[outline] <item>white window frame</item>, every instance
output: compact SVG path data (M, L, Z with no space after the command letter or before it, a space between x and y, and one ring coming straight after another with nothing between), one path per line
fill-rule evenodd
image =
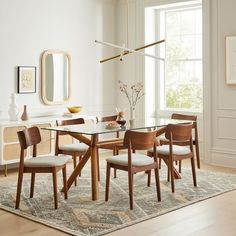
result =
M155 75L155 85L154 85L158 90L155 95L155 113L150 116L161 117L170 117L172 113L177 112L179 112L187 114L197 114L197 115L202 117L203 111L192 111L181 109L165 109L161 108L160 99L160 94L164 85L160 82L159 74L156 70ZM157 10L158 11L168 9L168 10L175 9L183 9L183 6L187 6L191 5L191 7L202 7L203 4L199 1L190 1L192 0L184 1L186 0L181 1L181 4L176 5L170 8L170 4L175 3L179 3L179 1L174 1L168 0L170 1L165 1L165 5L163 5L163 3L158 6L153 4L145 6L145 10L147 8L152 8ZM156 61L155 66L159 72L159 63L160 62ZM159 22L157 20L158 14L155 14L155 22ZM156 47L155 52L157 55L159 48L160 47ZM158 28L158 24L154 26L157 28L156 32L160 30ZM146 112L146 117L151 117L149 116L151 115ZM191 59L187 59L184 61L191 61ZM203 58L199 60L203 62ZM147 106L148 100L148 99L147 99L146 104ZM203 85L204 81L202 84L202 88L203 90ZM157 37L157 32L156 34L156 39ZM146 77L145 75L145 79L146 81ZM196 59L193 60L196 61Z

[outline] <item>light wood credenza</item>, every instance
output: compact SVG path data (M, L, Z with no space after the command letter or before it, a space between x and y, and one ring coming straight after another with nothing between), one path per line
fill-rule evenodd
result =
M4 166L5 176L7 176L7 169L9 164L19 163L20 150L20 146L17 135L17 131L23 130L23 129L31 127L36 126L40 128L55 126L56 124L56 120L67 119L72 119L65 117L56 117L48 117L32 118L27 121L14 121L0 120L0 167ZM45 130L40 129L42 141L38 146L37 154L43 156L50 155L54 155L55 151L55 133ZM62 137L60 144L65 144L73 142L72 138L70 136ZM32 153L32 149L29 149L25 154L25 158L31 158ZM85 118L83 119L88 119L88 116L79 116Z

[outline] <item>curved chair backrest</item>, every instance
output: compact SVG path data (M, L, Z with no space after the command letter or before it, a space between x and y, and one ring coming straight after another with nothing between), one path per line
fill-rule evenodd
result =
M75 118L77 119L62 120L58 121L58 119L56 122L57 126L73 125L80 124L84 124L85 122L83 118Z
M34 146L41 142L41 137L40 132L38 127L33 127L20 131L17 132L17 133L21 148L22 149L26 149L30 146Z
M172 119L176 119L187 120L196 121L197 120L197 116L193 115L187 115L175 113L173 113L171 117Z
M56 124L58 126L74 125L84 124L85 122L83 118L75 118L77 119L62 120L58 121L57 119ZM58 131L57 134L57 138L58 136L59 135L68 135L67 133L62 131Z
M113 116L97 117L96 118L97 123L100 122L101 122L116 121L117 119L117 115L113 115Z
M156 135L157 131L140 132L134 131L129 131L131 130L127 131L126 132L124 138L124 147L126 148L130 148L136 150L147 150L154 147L156 140ZM131 144L131 148L130 146Z
M187 120L193 121L193 127L194 129L196 125L197 127L196 121L197 123L197 116L193 115L187 115L175 113L173 113L171 117L171 119Z
M192 129L193 125L191 124L183 124L179 125L173 124L168 124L166 128L165 136L168 140L172 139L174 141L187 141L191 139L192 135Z

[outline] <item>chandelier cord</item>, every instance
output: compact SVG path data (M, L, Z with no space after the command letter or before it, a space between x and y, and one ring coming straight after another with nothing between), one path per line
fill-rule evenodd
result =
M129 47L129 0L126 0L127 9L126 13L126 17L127 29L127 47Z

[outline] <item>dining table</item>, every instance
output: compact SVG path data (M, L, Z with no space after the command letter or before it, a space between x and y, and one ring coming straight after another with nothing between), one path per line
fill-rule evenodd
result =
M138 120L127 121L125 125L112 127L108 124L111 122L97 122L99 123L91 122L77 125L59 126L55 126L42 128L45 130L60 132L64 132L69 135L78 140L88 145L88 149L69 177L67 181L67 185L68 191L75 180L90 158L91 162L91 182L92 200L99 200L99 192L98 169L98 150L100 146L109 145L107 146L116 145L120 145L124 142L122 138L103 139L99 139L99 135L104 134L115 133L120 132L124 132L128 130L150 130L157 129L157 137L165 132L165 129L168 124L181 124L192 123L192 121L170 119L160 118L151 118L143 120ZM180 179L181 177L176 169L174 169L175 177Z

